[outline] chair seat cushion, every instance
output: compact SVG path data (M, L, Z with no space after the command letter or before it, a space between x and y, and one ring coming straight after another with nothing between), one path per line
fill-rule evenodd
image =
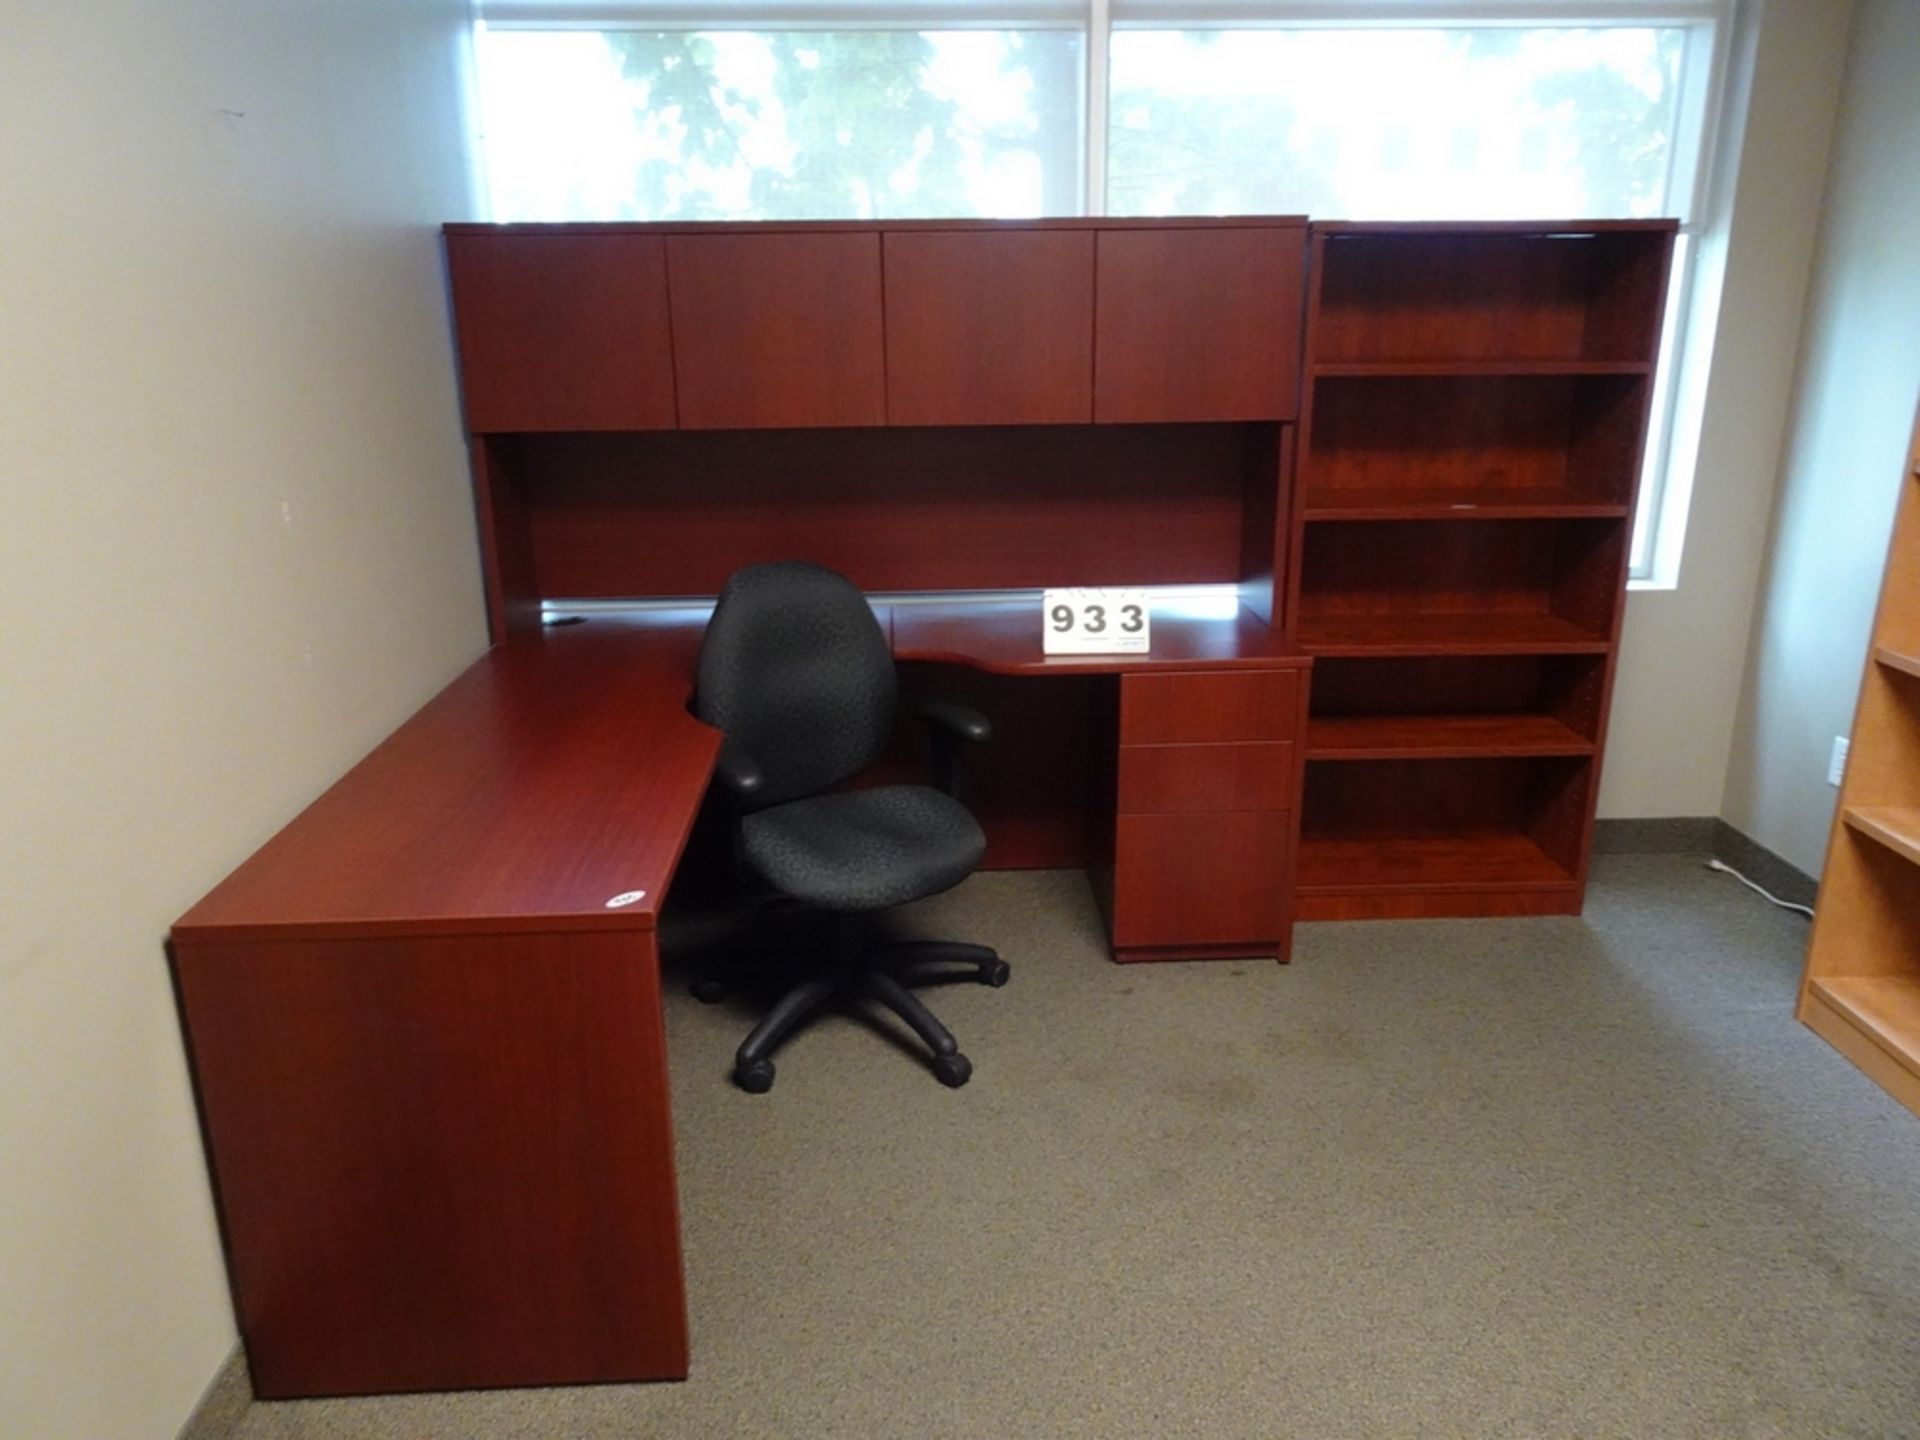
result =
M822 908L851 912L881 909L944 891L965 878L981 860L986 838L974 818L959 802L930 787L901 785L829 794L782 804L748 815L741 824L741 839L745 861L783 894Z

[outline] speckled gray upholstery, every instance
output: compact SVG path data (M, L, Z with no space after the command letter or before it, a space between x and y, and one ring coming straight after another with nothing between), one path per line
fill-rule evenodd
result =
M694 712L751 754L765 776L759 806L816 794L858 773L880 753L891 733L898 687L888 641L862 592L843 576L809 563L783 562L748 566L732 576L722 590L702 642Z
M893 726L898 687L889 644L862 592L845 578L816 565L784 562L750 566L731 577L720 596L702 644L694 711L752 757L764 779L740 825L741 858L780 893L824 909L851 912L881 909L944 891L966 877L980 860L986 842L978 824L960 803L932 787L907 785L822 794L867 767L885 748Z
M787 803L747 816L742 823L742 854L749 865L782 893L828 910L861 911L889 907L950 889L972 872L983 854L986 839L972 815L958 802L927 786L899 785L827 795Z

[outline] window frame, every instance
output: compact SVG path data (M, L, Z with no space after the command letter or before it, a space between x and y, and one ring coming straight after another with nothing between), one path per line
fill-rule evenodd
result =
M1711 212L1718 158L1725 150L1727 76L1737 0L1436 0L690 0L662 5L632 0L475 0L474 30L859 30L1034 30L1078 33L1081 43L1078 214L1106 214L1112 34L1117 30L1431 28L1503 27L1564 29L1653 26L1685 29L1675 137L1670 151L1664 211L1679 222L1633 533L1629 583L1634 589L1676 586L1717 309L1713 279L1700 277L1703 232L1720 222Z

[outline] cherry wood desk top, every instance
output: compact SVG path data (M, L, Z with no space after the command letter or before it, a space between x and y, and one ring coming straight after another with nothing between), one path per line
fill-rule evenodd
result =
M509 640L482 657L175 923L177 939L329 937L652 929L706 789L721 737L686 711L708 605L604 616ZM875 606L899 659L947 662L1006 674L1103 673L1233 666L1288 658L1279 636L1244 608L1229 619L1154 613L1150 656L1042 656L1036 600L991 600ZM637 890L642 897L610 909L607 901Z
M243 938L253 931L340 936L650 928L707 785L721 737L684 710L703 620L679 612L638 622L562 627L494 647L424 707L175 924L175 938ZM647 894L630 905L608 909L608 899L638 889Z

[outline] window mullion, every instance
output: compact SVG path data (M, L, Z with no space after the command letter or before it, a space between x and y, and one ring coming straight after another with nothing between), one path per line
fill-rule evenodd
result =
M1086 31L1083 121L1085 129L1083 152L1085 170L1082 191L1084 212L1099 217L1106 213L1109 68L1108 54L1111 29L1110 0L1089 0Z

